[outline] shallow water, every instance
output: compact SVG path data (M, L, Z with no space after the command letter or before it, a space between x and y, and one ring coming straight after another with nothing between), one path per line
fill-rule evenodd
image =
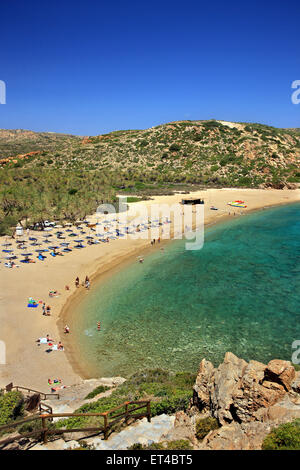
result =
M205 230L205 241L203 249L198 251L188 251L184 249L184 241L174 241L168 245L163 253L156 248L153 254L147 256L143 264L135 262L92 289L76 308L71 325L74 339L78 345L81 360L90 375L112 376L120 374L124 376L142 369L160 367L175 370L196 370L203 356L216 364L221 362L226 351L230 351L247 360L254 359L267 363L273 357L291 360L291 343L300 337L300 203L255 213ZM101 331L97 332L97 321L101 321Z

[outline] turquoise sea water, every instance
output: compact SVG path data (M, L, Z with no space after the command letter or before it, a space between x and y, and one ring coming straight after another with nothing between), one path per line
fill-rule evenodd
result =
M175 370L196 370L203 356L217 364L221 362L226 351L230 351L247 360L254 359L265 362L273 358L291 359L291 343L300 337L300 203L255 213L206 229L204 248L198 251L185 251L183 241L175 241L168 244L163 253L157 247L145 260L143 264L135 262L93 288L77 307L71 324L74 340L78 345L78 352L90 375L110 376L119 374L125 376L141 369L159 367ZM97 331L97 320L101 321L101 332Z

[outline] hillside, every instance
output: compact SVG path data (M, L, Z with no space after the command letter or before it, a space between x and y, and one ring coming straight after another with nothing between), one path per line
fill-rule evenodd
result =
M262 184L279 187L288 182L300 182L299 164L300 160L300 139L299 130L279 129L258 124L229 123L216 121L179 121L144 130L115 131L109 134L81 139L77 137L57 134L16 131L0 131L0 154L6 157L38 150L42 153L22 160L18 159L17 165L26 168L34 167L67 169L102 170L125 172L138 176L139 172L149 176L149 180L205 184L209 183L236 186L258 186ZM14 157L9 166L16 165Z
M79 141L80 137L65 134L61 134L44 132L40 133L21 129L12 130L0 129L0 159L17 156L18 154L22 154L37 151L46 150L44 151L55 152L56 148L61 148L66 145L67 147L73 141Z
M0 233L4 233L19 220L30 219L31 222L54 217L59 220L74 220L93 212L101 202L115 202L117 193L139 194L145 196L161 193L167 194L177 189L186 190L197 187L251 187L296 188L300 182L300 129L279 129L259 124L234 123L211 120L207 121L181 121L168 123L144 130L125 130L97 136L86 137L16 130L12 131L0 130L0 167Z

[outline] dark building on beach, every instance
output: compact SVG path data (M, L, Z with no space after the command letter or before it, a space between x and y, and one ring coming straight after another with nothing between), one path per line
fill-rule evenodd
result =
M204 204L204 200L202 199L197 199L189 198L187 199L182 199L181 204L184 205L189 205Z

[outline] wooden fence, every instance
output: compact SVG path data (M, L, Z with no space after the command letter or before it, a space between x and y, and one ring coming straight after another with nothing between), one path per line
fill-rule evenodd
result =
M148 399L147 401L127 401L117 407L102 413L47 413L37 414L25 419L17 421L7 425L0 427L0 434L4 431L10 431L24 424L37 421L41 421L41 428L37 430L28 433L20 434L0 440L0 446L2 446L23 438L36 437L43 440L46 444L50 435L57 435L66 433L87 432L91 432L95 434L102 433L104 434L104 439L107 439L112 428L115 424L123 420L127 426L130 417L132 419L139 419L147 417L149 423L151 420L151 403ZM82 418L89 417L98 417L102 419L98 426L92 426L84 428L76 428L52 429L48 427L48 423L53 421L54 418L69 418L71 417L78 417ZM144 409L144 412L136 413L138 411Z
M20 391L25 391L28 393L40 394L41 398L45 400L54 398L59 399L60 397L61 396L57 393L46 393L42 392L32 389L26 387L13 385L13 383L9 383L4 389L1 390L5 393L5 392L9 392L13 390Z

